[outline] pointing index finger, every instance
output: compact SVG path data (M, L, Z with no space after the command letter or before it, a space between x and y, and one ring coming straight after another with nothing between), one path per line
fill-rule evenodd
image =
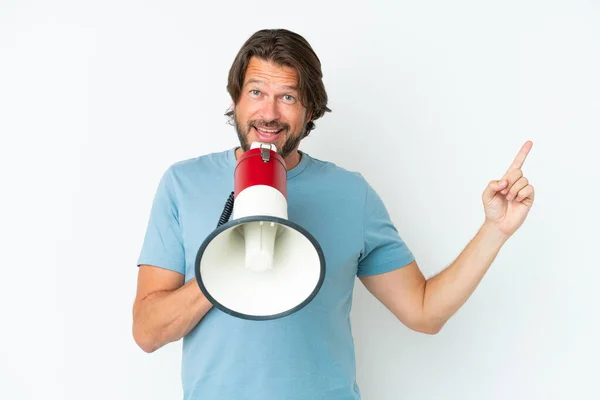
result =
M523 165L527 156L531 149L533 145L532 141L527 141L521 148L507 172L513 169L520 169Z

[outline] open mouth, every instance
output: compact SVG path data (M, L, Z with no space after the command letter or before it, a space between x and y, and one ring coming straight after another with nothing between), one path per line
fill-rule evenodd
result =
M268 142L274 140L283 129L276 129L264 128L253 126L253 127L257 133L257 135L260 141L264 141Z

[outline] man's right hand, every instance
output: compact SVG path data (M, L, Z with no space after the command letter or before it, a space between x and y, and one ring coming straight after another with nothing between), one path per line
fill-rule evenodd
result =
M140 265L138 274L137 292L133 307L133 338L140 348L146 352L151 353L168 343L177 341L189 333L212 307L212 305L201 292L194 278L184 285L184 275L167 269L148 265Z

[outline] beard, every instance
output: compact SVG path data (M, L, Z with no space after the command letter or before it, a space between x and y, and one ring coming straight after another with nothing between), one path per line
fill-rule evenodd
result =
M248 138L251 129L257 125L262 127L281 130L281 131L278 135L285 135L285 140L282 146L278 146L277 153L285 159L288 156L294 151L304 136L306 131L306 123L302 124L301 132L297 134L293 132L290 132L290 126L287 124L274 121L269 122L262 120L251 120L245 125L241 125L238 120L235 111L233 116L234 124L242 150L246 152L250 149L251 143L249 143Z

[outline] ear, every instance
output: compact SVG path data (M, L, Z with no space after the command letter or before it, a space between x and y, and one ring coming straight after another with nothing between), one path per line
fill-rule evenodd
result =
M307 122L310 122L312 119L313 110L309 110L311 111L308 111L307 118Z

